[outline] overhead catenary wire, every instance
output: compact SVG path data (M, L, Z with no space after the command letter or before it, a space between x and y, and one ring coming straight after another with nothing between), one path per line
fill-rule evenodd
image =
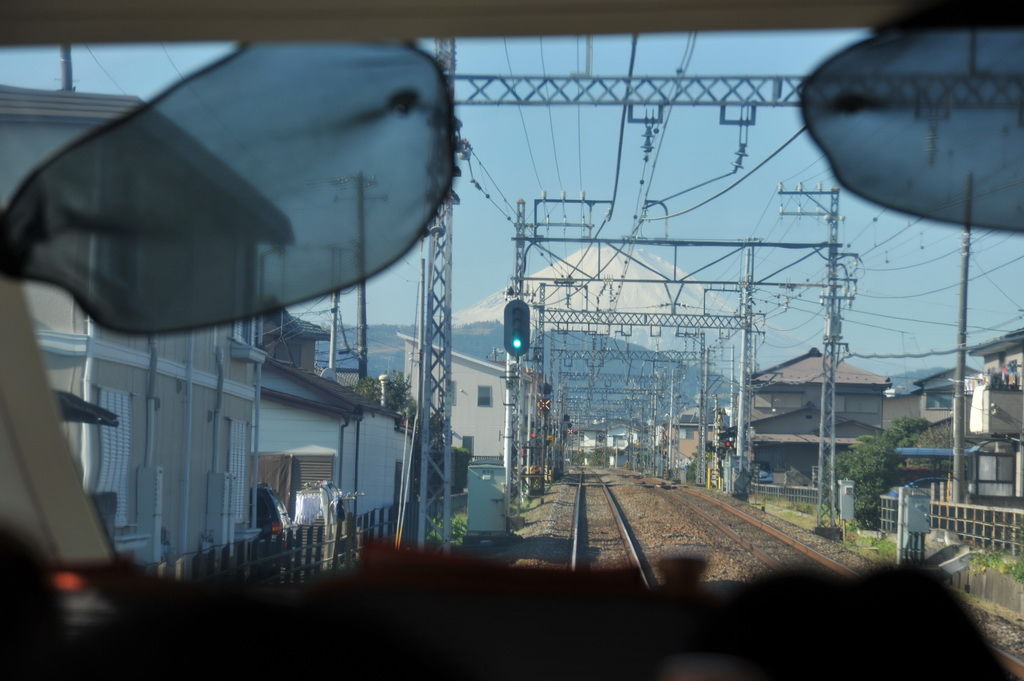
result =
M83 45L90 55L96 64L112 83L122 94L126 95L128 94L117 81L103 65L93 51L89 44L83 44Z
M522 107L516 107L520 118L526 142L527 149L536 180L539 188L543 193L544 189L543 184L540 178L539 173L533 152L530 139L522 109ZM509 75L513 75L513 70L508 45L507 38L503 38L504 50L509 71Z
M730 185L712 196L687 209L666 215L641 219L647 221L669 219L681 216L694 211L721 197L746 180L785 149L794 141L806 130L806 126L803 126L779 147L757 165Z
M556 176L560 190L565 192L565 186L562 180L558 158L558 154L555 136L551 106L550 105L545 107L547 111L553 156L554 165L556 172ZM544 50L544 38L540 35L539 40L540 58L542 70L542 74L546 80L547 74ZM563 204L563 218L564 216L564 206Z
M902 295L880 295L863 293L857 294L866 298L886 300L911 299L930 295L957 287L960 283L955 283L950 285L918 293ZM1004 268L1014 263L1024 259L1024 255L1020 255L1006 262L970 277L967 281L973 281L981 277Z

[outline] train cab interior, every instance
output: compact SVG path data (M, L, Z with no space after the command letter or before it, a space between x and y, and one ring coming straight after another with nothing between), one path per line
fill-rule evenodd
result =
M370 551L357 575L296 589L254 590L227 583L200 586L144 576L118 559L74 467L23 295L20 278L48 281L67 287L85 309L116 328L143 334L221 323L297 302L362 280L401 256L425 233L425 227L453 183L456 126L441 73L431 59L406 44L430 38L858 28L877 31L880 42L867 44L864 62L836 60L809 85L804 113L814 139L823 147L840 181L856 193L908 213L956 223L964 219L960 203L949 201L979 175L959 167L891 183L885 173L859 173L878 154L888 153L893 180L912 165L896 162L917 152L894 144L879 129L899 118L905 103L872 98L870 88L836 95L836 81L906 75L900 68L927 63L944 31L1006 30L1005 50L1024 48L1018 10L986 11L963 2L792 0L299 0L204 3L194 1L10 0L0 7L0 41L6 49L65 44L230 41L253 48L225 58L223 70L208 77L208 99L199 105L168 94L138 113L22 174L26 178L0 216L0 307L6 312L0 337L0 557L12 632L0 643L7 678L96 674L99 678L178 678L193 673L411 675L444 679L861 679L870 674L953 678L953 669L980 678L1006 678L983 639L941 585L908 572L885 572L851 583L790 574L723 600L699 587L700 566L682 561L672 580L661 591L647 592L619 573L517 572L464 557ZM381 148L360 150L374 164L405 155L416 160L391 189L399 207L386 219L393 230L344 235L360 255L309 255L281 208L260 203L260 194L291 172L290 167L327 157L317 126L338 126L341 143L360 149L365 137L386 141ZM293 86L291 95L327 98L343 120L287 115L287 107L269 107L293 135L279 135L259 159L284 159L275 172L247 183L226 175L208 151L232 123L215 94L246 80L246 87L261 88L260 76ZM104 175L105 186L125 189L100 218L72 224L96 185L88 170L105 154L119 163L145 162L135 151L156 136L176 135L186 127L175 116L191 110L189 133L204 143L157 148L169 161L162 172L140 180L129 164ZM244 267L226 274L223 262L253 257L257 238L275 245L261 256L280 259L280 271L297 272L213 301L205 292L215 276L246 281ZM1017 164L992 174L1001 189L979 193L971 219L993 228L1024 231L1014 193L1001 188L1019 183ZM278 68L273 46L302 53L304 46L356 40L365 45L340 54L309 49L308 61ZM152 238L141 248L138 235L113 239L96 253L85 239L144 223ZM316 88L305 80L309 68L347 70L338 81L345 89ZM140 262L148 277L93 277L93 269ZM387 82L390 100L359 95ZM986 119L965 119L963 127L996 125ZM978 139L957 150L987 149ZM360 69L375 68L375 84Z

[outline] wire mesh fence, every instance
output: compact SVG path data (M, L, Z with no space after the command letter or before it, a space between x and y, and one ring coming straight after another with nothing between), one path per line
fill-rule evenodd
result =
M817 489L813 487L760 484L755 483L750 486L750 498L762 500L784 500L794 504L809 504L813 506L817 504Z

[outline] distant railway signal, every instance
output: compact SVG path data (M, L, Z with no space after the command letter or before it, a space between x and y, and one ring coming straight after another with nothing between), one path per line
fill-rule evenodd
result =
M512 300L507 303L504 310L504 347L509 354L515 357L519 357L526 353L530 344L530 329L529 308L527 304L520 300Z

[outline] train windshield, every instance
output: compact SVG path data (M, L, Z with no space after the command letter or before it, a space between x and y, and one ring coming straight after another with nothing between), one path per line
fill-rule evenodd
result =
M899 52L871 51L874 76L835 61L809 86L808 76L834 54L869 37L853 30L456 39L394 46L235 46L227 44L71 45L0 50L0 198L4 212L2 270L21 276L51 388L60 395L69 452L115 552L148 573L183 579L293 583L354 569L364 545L441 548L513 566L597 570L641 562L652 587L667 580L664 560L699 557L708 589L723 595L764 576L795 568L862 574L901 563L927 564L973 594L982 571L1020 592L1024 338L1019 276L1024 238L1013 230L1019 218L1020 83L1003 56L1016 40L982 33L944 44L946 59L901 63ZM993 644L1013 652L1022 639L995 590L970 605ZM900 90L899 78L953 83L938 90ZM967 67L948 52L993 44ZM509 334L509 301L516 301L522 334ZM963 79L965 68L987 73L979 87ZM783 538L809 546L829 563L802 553ZM972 138L971 130L997 128L997 138ZM616 527L635 540L631 559Z

